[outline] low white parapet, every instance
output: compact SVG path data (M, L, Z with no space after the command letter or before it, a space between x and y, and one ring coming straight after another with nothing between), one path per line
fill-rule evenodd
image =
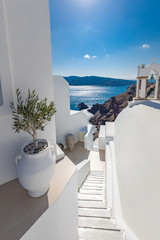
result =
M99 149L101 150L105 150L106 141L105 140L105 125L101 125L100 128L98 139L99 145Z
M107 206L108 208L112 208L112 164L111 157L110 148L108 144L106 144L105 156L106 168L106 200Z
M72 162L66 157L65 159L56 164L55 172L52 180L50 189L47 194L39 199L42 203L41 208L46 208L41 216L37 220L22 237L21 240L35 240L40 239L38 240L44 239L51 240L55 239L56 240L62 240L66 239L78 240L78 209L77 186L77 172L76 168ZM36 211L33 211L33 216L35 216ZM38 202L38 198L33 200ZM35 208L37 207L35 203ZM32 217L32 215L28 216Z
M106 122L105 126L106 128L105 134L106 140L105 138L106 143L109 143L109 141L113 141L113 139L115 135L115 123L113 122Z
M80 142L84 142L84 138L87 132L87 126L85 127L81 129L80 128L79 135L79 140Z
M90 172L90 160L86 160L86 159L84 160L80 163L77 165L77 179L78 181L77 180L78 185L78 189L80 188Z
M60 160L61 159L65 156L65 154L60 147L56 144L56 161Z
M111 141L107 144L106 145L106 152L105 156L106 166L106 187L107 185L106 193L106 197L107 207L111 208L112 216L116 221L116 227L124 230L126 235L126 239L134 240L138 240L138 238L136 236L129 227L128 227L123 218L121 210L121 203L119 191L119 187L117 174L116 161L115 154L114 143L115 142Z
M87 132L84 137L84 145L85 149L89 150L87 151L93 150L93 126L90 124L88 124L87 127Z

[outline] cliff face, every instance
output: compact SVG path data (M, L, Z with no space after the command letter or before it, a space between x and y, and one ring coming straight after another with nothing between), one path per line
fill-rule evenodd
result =
M112 97L103 104L97 104L93 105L89 112L93 113L95 115L90 119L90 123L91 123L94 125L101 126L99 125L104 125L106 121L113 122L121 111L128 105L128 101L132 101L136 93L136 85L134 84L127 88L126 92L123 93L116 96Z
M103 104L94 104L91 109L87 110L90 112L95 115L89 120L94 126L95 124L98 128L99 130L100 125L105 125L105 122L111 122L115 121L115 120L118 115L124 108L128 106L128 102L133 100L133 96L134 98L136 94L136 84L132 84L134 85L129 86L125 92L123 93L112 97ZM153 95L155 84L151 82L148 83L147 94L148 96Z

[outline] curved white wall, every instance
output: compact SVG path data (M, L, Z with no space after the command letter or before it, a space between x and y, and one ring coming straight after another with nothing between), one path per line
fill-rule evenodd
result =
M12 123L9 105L10 101L14 100L15 90L19 87L23 96L27 95L28 88L35 89L41 98L47 97L49 101L53 99L52 63L51 58L50 22L48 1L40 0L29 0L25 1L17 0L9 1L11 0L0 0L0 59L0 77L2 85L3 102L4 102L3 106L0 106L0 131L1 135L0 142L0 184L11 180L16 177L14 164L14 160L21 147L21 146L31 137L24 133L16 134L11 130L11 123ZM55 120L53 119L46 128L44 132L39 134L38 137L48 138L52 144L56 144L55 129Z
M67 81L61 76L53 76L54 89L54 93L55 103L57 109L56 116L56 133L57 143L63 143L66 147L66 135L71 133L71 134L75 135L76 143L78 140L78 133L80 129L86 126L87 126L87 118L85 114L81 112L77 111L77 112L78 113L70 114L70 102L69 89L69 85Z
M128 107L120 113L115 122L115 139L114 137L115 149L116 165L119 189L122 214L123 219L134 234L140 239L151 240L160 238L160 220L159 216L160 212L160 189L159 191L160 176L160 110L156 108L160 107L160 103L149 102L153 107L146 106L147 101L143 104L135 105L130 108Z

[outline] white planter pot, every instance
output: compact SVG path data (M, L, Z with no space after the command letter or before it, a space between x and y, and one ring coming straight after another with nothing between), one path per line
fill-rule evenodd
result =
M38 153L30 154L25 153L23 150L26 145L24 146L23 147L21 151L21 155L17 156L16 159L16 170L18 179L21 185L26 189L27 189L29 195L33 197L37 197L41 196L47 192L49 188L49 183L53 175L55 166L55 156L53 146L50 145L49 141L48 141L44 139L40 139L37 141L40 141L47 142L48 146L46 149Z

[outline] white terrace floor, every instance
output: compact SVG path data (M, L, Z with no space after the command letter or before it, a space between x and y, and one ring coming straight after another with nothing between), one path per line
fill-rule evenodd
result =
M46 194L39 198L33 198L29 197L25 189L21 187L17 179L14 180L0 186L0 239L5 240L17 240L21 238L24 234L34 223L45 211L58 197L63 190L65 186L76 169L75 165L79 163L85 159L90 159L91 165L91 170L104 171L104 158L105 154L104 151L94 152L93 151L89 152L83 148L83 143L77 143L72 153L65 149L66 156L60 161L56 165L54 175L51 181L50 186L50 190Z
M105 152L104 150L100 150L96 152L97 151L87 151L83 146L85 145L81 142L77 143L73 151L71 152L66 149L64 152L72 162L76 165L85 159L89 159L90 161L90 163L91 171L97 170L95 171L105 171Z

